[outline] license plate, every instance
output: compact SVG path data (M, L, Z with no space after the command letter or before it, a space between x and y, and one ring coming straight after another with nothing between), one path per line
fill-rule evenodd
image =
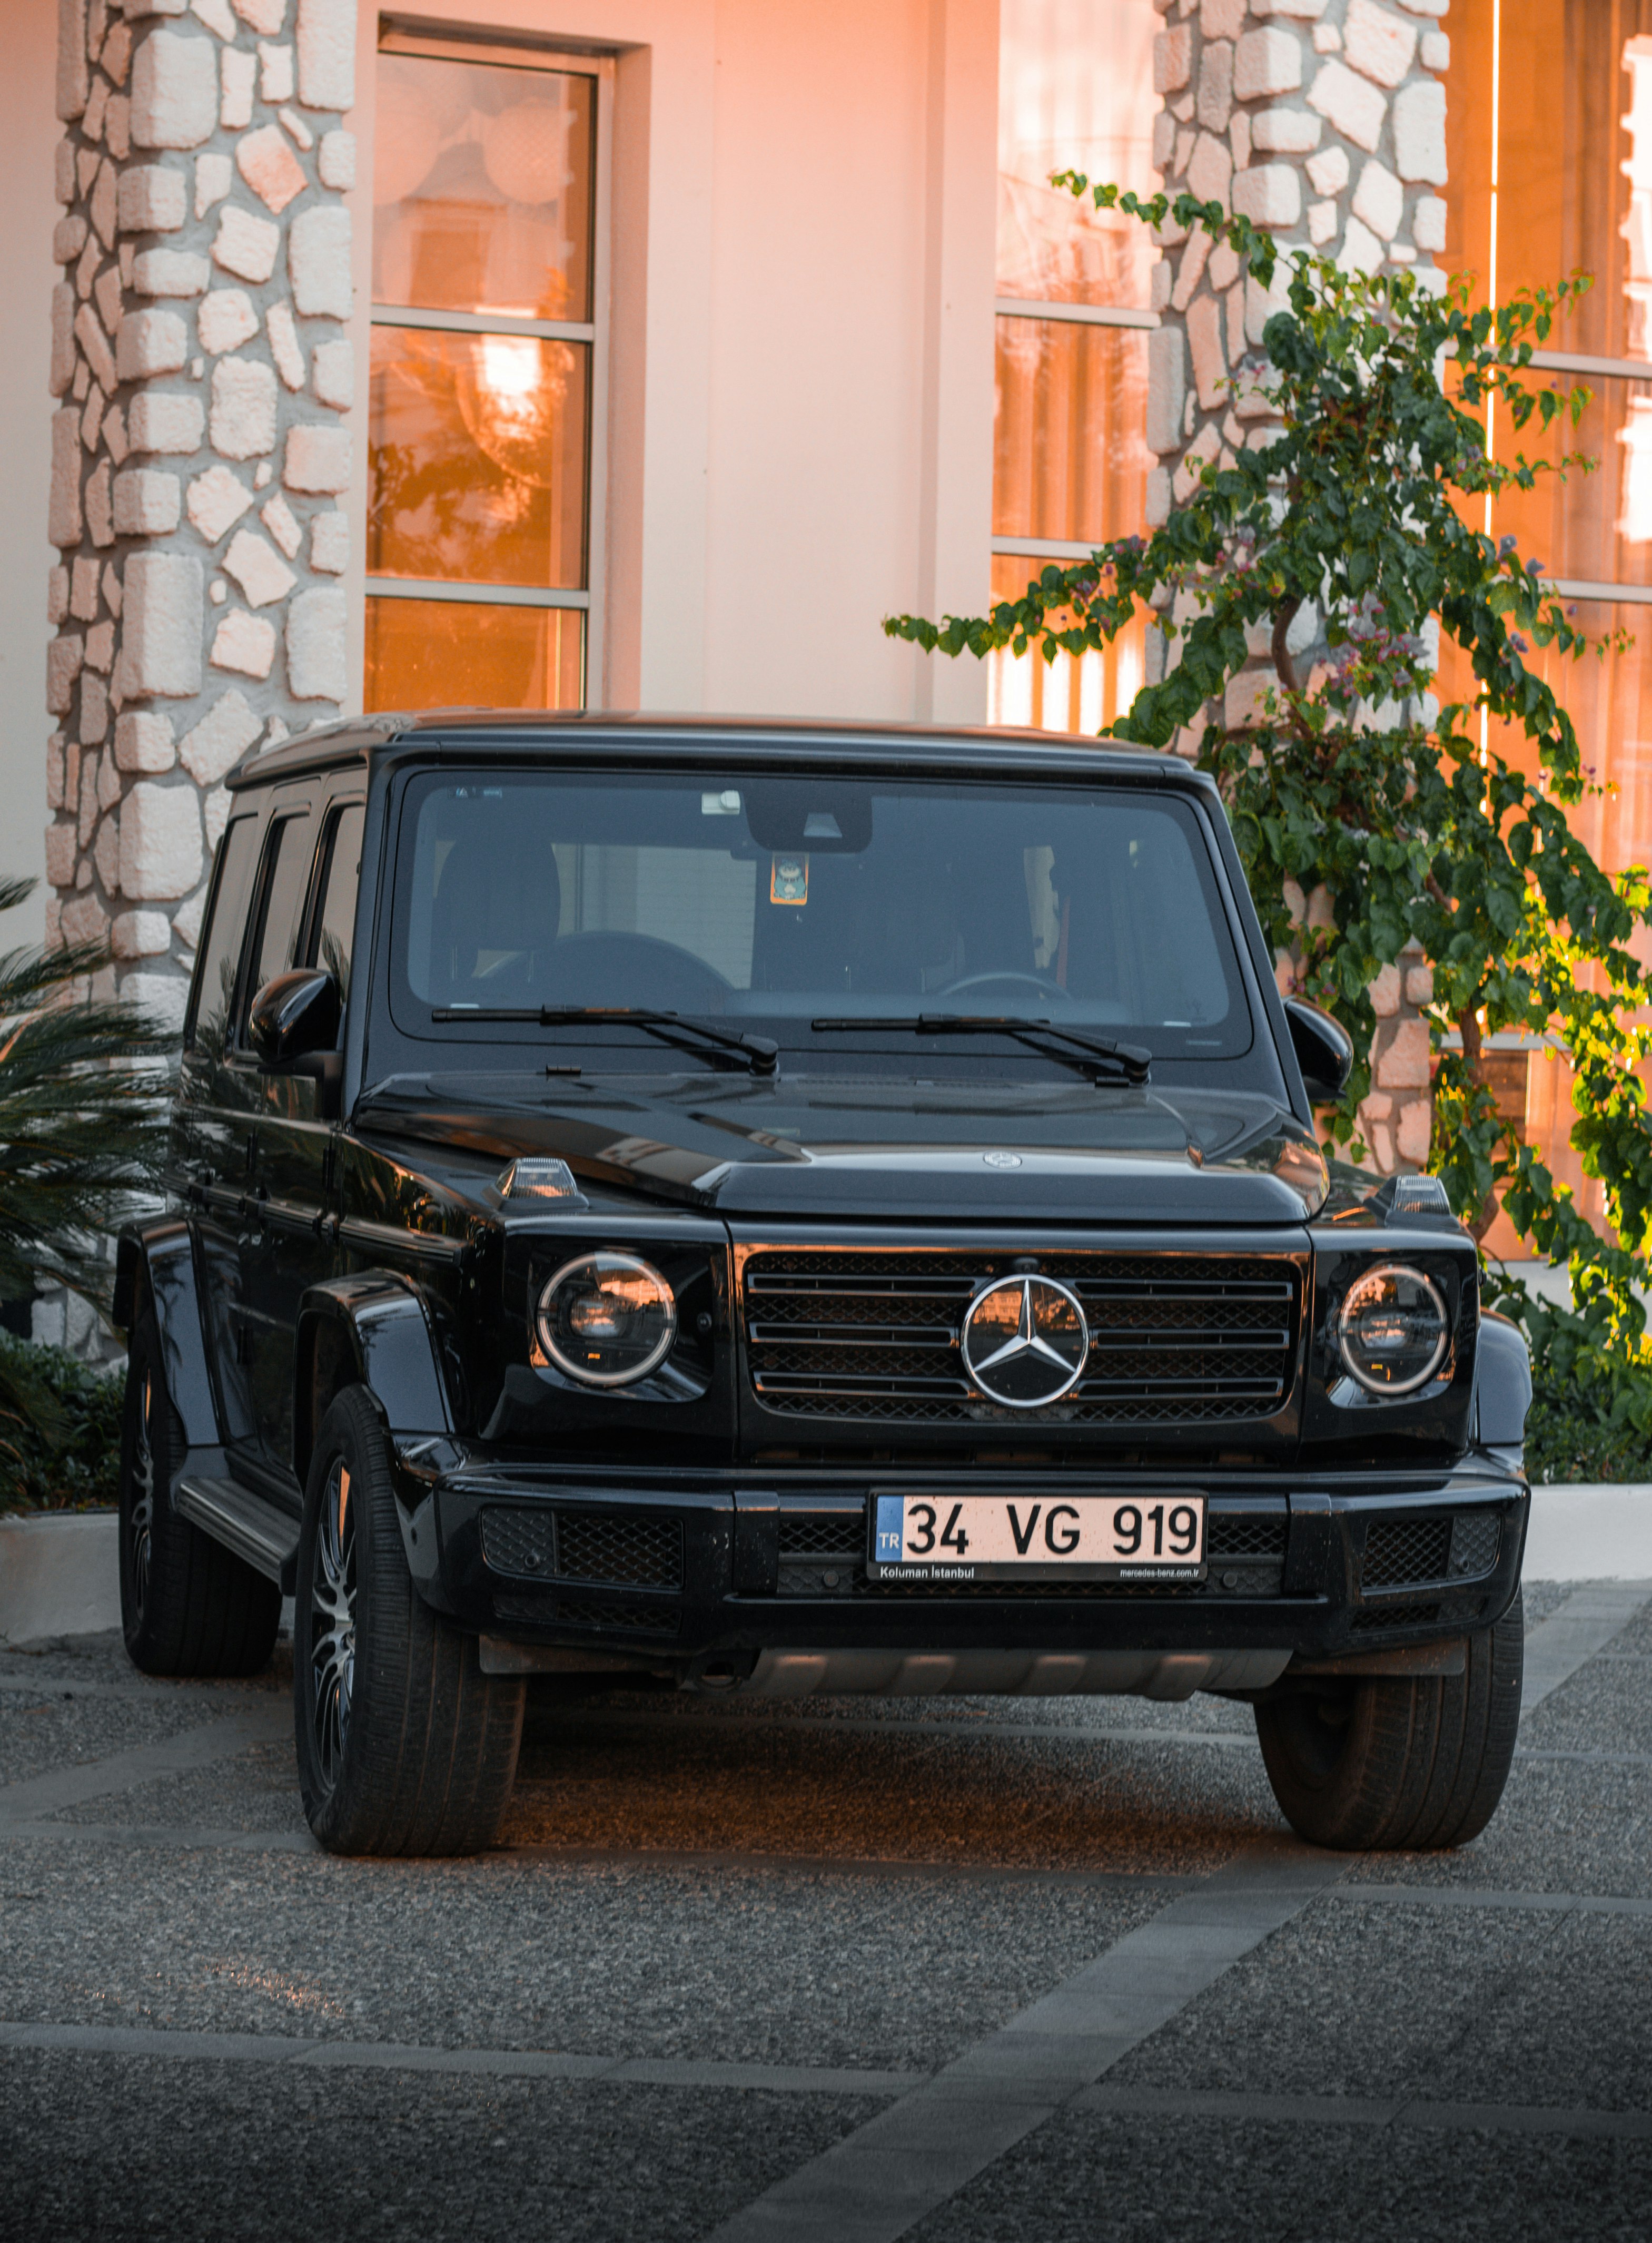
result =
M1205 1500L1202 1493L1178 1492L1140 1496L1097 1497L874 1495L868 1569L871 1579L1051 1581L1080 1579L1118 1581L1197 1582L1205 1578Z

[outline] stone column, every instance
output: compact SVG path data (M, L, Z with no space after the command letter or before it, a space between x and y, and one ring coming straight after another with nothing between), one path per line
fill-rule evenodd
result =
M245 749L332 716L351 692L344 589L353 398L350 216L340 197L354 182L355 144L339 119L353 104L354 0L187 0L60 1L57 259L64 270L52 300L50 389L62 403L53 421L50 537L62 556L50 576L49 706L61 725L49 746L48 941L110 938L120 990L180 1020L212 854L228 813L223 776Z
M1154 0L1168 24L1155 43L1155 84L1165 104L1155 121L1154 156L1166 190L1212 199L1269 229L1283 246L1307 246L1351 268L1408 267L1433 275L1433 253L1445 247L1445 87L1450 42L1439 25L1450 0ZM1152 525L1192 493L1202 468L1273 438L1259 347L1265 321L1286 300L1283 273L1270 294L1243 273L1232 252L1170 227L1162 237L1152 301L1162 324L1151 338L1147 441L1160 462L1150 475L1146 515ZM1361 1113L1371 1161L1385 1174L1422 1165L1431 1123L1425 1007L1432 994L1430 970L1419 953L1383 972L1372 993L1380 1022L1373 1051L1373 1090ZM1264 625L1252 633L1249 665L1230 683L1220 719L1231 726L1250 722L1275 679ZM1320 647L1320 617L1305 609L1291 633L1290 650L1306 677ZM1280 986L1289 986L1293 961L1281 954ZM1196 732L1178 744L1196 753Z

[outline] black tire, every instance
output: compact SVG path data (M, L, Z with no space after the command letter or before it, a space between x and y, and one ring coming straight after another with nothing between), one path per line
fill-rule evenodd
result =
M1312 1842L1342 1850L1427 1850L1458 1847L1479 1835L1495 1811L1508 1776L1519 1725L1523 1672L1524 1609L1519 1592L1509 1611L1494 1627L1468 1638L1465 1674L1452 1677L1372 1678L1305 1685L1255 1708L1263 1758L1277 1801L1297 1833Z
M168 1676L244 1676L259 1673L269 1663L279 1622L282 1600L278 1586L173 1511L169 1491L185 1448L183 1428L168 1392L152 1305L142 1300L131 1330L122 1425L118 1483L119 1570L123 1630L128 1654L140 1671Z
M404 1553L385 1433L369 1394L358 1385L339 1395L324 1418L311 1459L299 1545L294 1623L294 1697L297 1750L303 1805L312 1832L326 1848L345 1855L453 1856L478 1852L494 1842L513 1787L525 1703L524 1681L481 1673L476 1641L427 1607L412 1584Z

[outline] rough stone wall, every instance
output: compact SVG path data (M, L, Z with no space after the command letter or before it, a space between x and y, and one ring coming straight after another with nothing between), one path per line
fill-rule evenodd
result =
M109 938L120 991L180 1020L213 848L228 815L223 776L245 747L333 716L349 691L346 596L352 368L350 218L340 195L354 180L355 144L339 118L353 106L356 0L60 0L57 259L63 270L51 305L52 443L50 538L60 553L50 579L49 706L60 724L49 746L48 942Z
M1445 86L1450 41L1440 25L1450 0L1154 0L1168 22L1155 43L1155 84L1164 104L1155 121L1154 158L1167 190L1210 199L1271 230L1282 245L1310 246L1352 268L1407 267L1433 274L1433 253L1445 247ZM1163 234L1152 301L1162 324L1151 337L1147 441L1159 461L1149 477L1149 523L1190 495L1204 467L1271 440L1275 430L1259 374L1262 327L1284 300L1284 274L1271 294L1244 274L1232 252L1171 228ZM1423 1163L1432 1121L1425 1007L1432 993L1429 969L1419 954L1381 975L1373 992L1380 1024L1373 1052L1373 1092L1361 1110L1371 1162L1386 1174ZM1231 726L1250 722L1275 679L1265 626L1252 636L1251 663L1231 682L1220 718ZM1323 650L1320 616L1305 609L1288 641L1304 679ZM1281 954L1280 986L1289 987L1293 964Z

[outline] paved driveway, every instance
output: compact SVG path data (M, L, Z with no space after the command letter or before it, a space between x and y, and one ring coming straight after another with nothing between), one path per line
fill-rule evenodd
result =
M791 1709L634 1695L536 1702L504 1851L461 1865L343 1862L312 1848L294 1782L285 1676L253 1687L145 1682L107 1636L0 1655L0 2233L10 2238L345 2239L548 2236L758 2243L1223 2238L1645 2238L1652 2230L1652 1585L1567 1587L1528 1586L1528 1688L1520 1757L1499 1817L1460 1855L1351 1858L1313 1853L1283 1830L1243 1708L1108 1701L834 1701Z

